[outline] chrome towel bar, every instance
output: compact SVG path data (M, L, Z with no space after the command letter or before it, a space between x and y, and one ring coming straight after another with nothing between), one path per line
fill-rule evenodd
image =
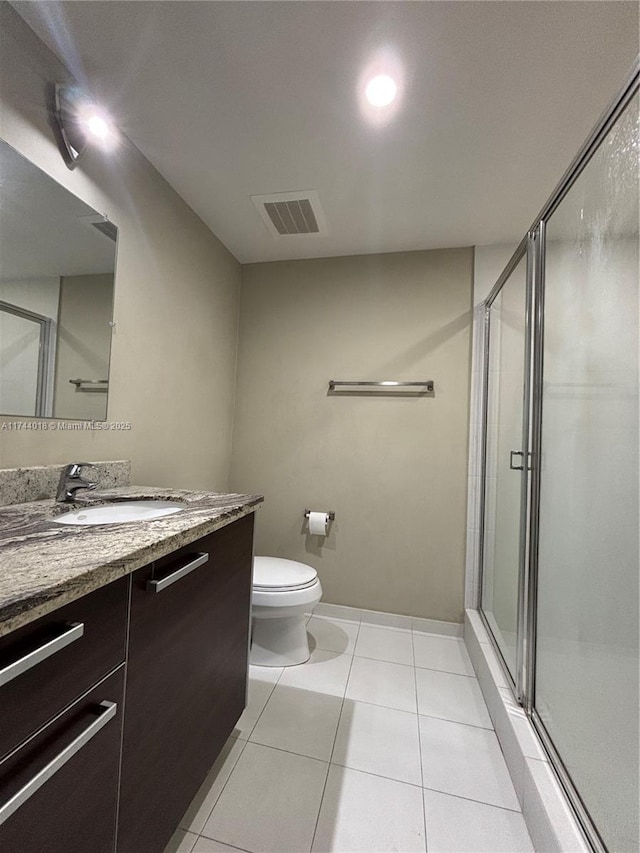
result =
M329 393L359 393L422 396L434 396L434 384L433 380L417 381L349 381L329 380Z
M108 390L108 380L105 379L101 380L94 380L77 378L75 379L69 379L69 383L75 385L78 391L105 392Z

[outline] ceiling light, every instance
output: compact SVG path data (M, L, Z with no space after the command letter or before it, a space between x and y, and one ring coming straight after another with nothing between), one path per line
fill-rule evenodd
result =
M387 75L381 74L371 79L367 85L365 92L368 100L374 107L383 107L388 105L395 99L397 92L397 86L394 80Z

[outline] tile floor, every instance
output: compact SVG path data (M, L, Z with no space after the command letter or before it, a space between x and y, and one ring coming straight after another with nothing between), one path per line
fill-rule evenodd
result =
M217 762L182 821L165 853L321 853L376 853L380 851L469 853L524 853L533 849L512 783L462 639L314 616L307 624L312 654L308 663L286 669L251 667L249 704Z

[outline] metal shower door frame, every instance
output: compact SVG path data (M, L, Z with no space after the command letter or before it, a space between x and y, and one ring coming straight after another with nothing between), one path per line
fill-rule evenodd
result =
M485 302L484 335L482 438L479 556L479 593L478 610L508 681L519 701L523 701L525 687L524 680L524 662L527 654L525 625L527 596L526 567L528 555L528 516L530 483L529 470L530 449L529 434L529 421L531 390L531 351L534 283L533 242L532 234L528 233L518 246ZM482 607L483 578L485 569L484 555L486 494L487 427L489 396L489 362L491 307L523 258L526 258L524 360L521 449L523 456L520 491L521 496L518 569L517 629L515 680L509 668Z

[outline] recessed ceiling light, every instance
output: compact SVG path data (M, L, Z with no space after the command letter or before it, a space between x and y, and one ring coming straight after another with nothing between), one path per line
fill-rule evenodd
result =
M365 93L368 100L373 106L380 107L386 106L392 102L396 96L397 92L397 86L394 80L387 75L383 74L375 77L370 80L366 87Z

